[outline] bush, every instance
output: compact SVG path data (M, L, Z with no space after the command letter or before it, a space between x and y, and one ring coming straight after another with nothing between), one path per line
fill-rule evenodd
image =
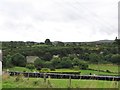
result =
M48 68L43 68L42 67L41 72L49 72L51 70Z
M41 69L42 68L38 66L36 69L40 71Z
M50 67L50 71L55 71L55 68L54 67Z
M80 69L84 70L88 69L88 65L86 64L81 64L80 67Z
M31 70L31 72L34 68L35 69L34 65L32 64L27 64L26 67L27 68Z
M23 76L24 78L23 74L19 74L15 79L16 82L21 81L23 81Z
M108 71L107 69L106 72L110 73L109 69Z
M79 70L80 69L79 66L73 66L74 71L75 70Z
M38 85L39 83L38 79L37 81L33 81L33 83L34 85Z

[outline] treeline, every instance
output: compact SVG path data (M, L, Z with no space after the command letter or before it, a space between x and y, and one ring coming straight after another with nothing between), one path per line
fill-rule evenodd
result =
M113 43L104 43L100 44L94 43L74 43L76 42L70 43L66 43L60 42L54 43L49 40L51 39L46 39L44 43L30 42L23 42L21 41L17 42L12 41L10 42L4 42L2 43L3 57L3 67L6 67L14 65L19 66L19 64L21 64L20 66L26 66L27 61L26 60L26 56L37 56L40 58L36 62L40 61L44 62L43 66L46 67L52 65L50 66L55 66L50 68L68 68L76 66L73 64L73 60L76 59L78 60L75 60L80 62L80 64L78 66L81 68L80 66L86 66L87 69L88 65L84 65L86 64L82 62L85 61L93 63L104 63L108 62L116 64L118 64L119 60L120 60L120 56L118 53L118 39ZM56 62L60 64L59 65L55 64L56 66L53 65L54 57L54 56L58 56L58 60L56 60L61 62ZM69 65L64 65L63 63L67 63ZM49 63L51 65L46 65ZM18 56L15 55L17 54ZM18 59L21 58L23 59ZM25 62L20 62L23 61ZM66 58L68 59L65 59ZM42 68L42 65L41 66ZM64 67L65 66L67 67Z

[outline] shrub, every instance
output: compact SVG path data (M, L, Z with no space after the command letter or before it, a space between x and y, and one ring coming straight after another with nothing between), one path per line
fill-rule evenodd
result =
M110 73L109 69L108 71L107 69L106 72Z
M55 69L56 68L52 67L51 66L50 71L55 71Z
M11 77L10 76L9 74L5 72L5 73L2 74L2 79L4 80L6 80Z
M80 66L80 70L81 69L85 70L88 69L88 65L86 64L81 64Z
M80 69L79 66L73 66L74 71L75 70L79 70Z
M49 72L51 70L48 68L43 68L42 67L41 72Z
M21 81L23 81L23 76L24 78L23 74L19 74L15 79L16 82Z
M31 70L31 72L34 68L35 69L34 65L32 64L27 64L26 67L27 68Z
M39 83L39 81L33 81L34 86L35 85L38 85Z

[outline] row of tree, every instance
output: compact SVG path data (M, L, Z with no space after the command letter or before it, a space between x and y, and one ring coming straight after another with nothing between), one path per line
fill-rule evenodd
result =
M5 63L7 67L19 66L22 67L28 67L29 69L33 67L33 65L36 69L40 70L42 68L48 68L52 69L63 68L73 68L75 66L79 67L79 69L87 69L88 67L87 63L86 63L78 58L76 57L69 57L71 56L67 57L60 58L58 57L53 57L50 61L42 60L41 58L37 58L34 62L35 63L27 63L27 61L25 57L26 56L24 56L19 53L17 53L12 56L8 56L4 59L7 59L3 61L4 63L4 65Z
M41 44L32 42L4 42L2 47L3 55L3 67L8 67L13 65L20 66L26 66L27 61L26 60L26 56L38 56L40 62L41 60L45 63L44 64L54 61L53 59L54 55L58 55L60 60L60 64L57 66L63 68L68 65L63 66L61 65L65 65L62 63L69 63L68 68L69 66L70 68L71 64L69 64L74 61L71 61L75 58L80 59L77 61L81 61L81 60L90 62L95 63L112 62L110 63L118 64L120 56L120 54L118 54L118 46L120 46L119 42L120 40L116 39L115 41L116 42L109 45L108 42L106 45L105 43L101 45L95 44L97 43L87 45L77 46L73 44L73 46L64 46L63 43L59 42L60 45L54 47L49 39L47 39L44 41L46 42ZM66 59L63 58L68 57L70 58L70 60ZM50 66L48 65L43 65L46 66ZM50 65L53 65L54 67L53 63ZM73 62L72 64L72 68L73 66ZM57 68L56 66L55 68Z

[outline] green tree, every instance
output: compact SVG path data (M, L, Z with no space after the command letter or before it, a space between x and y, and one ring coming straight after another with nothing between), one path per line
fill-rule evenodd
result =
M37 70L39 70L44 67L44 61L39 58L38 58L34 61L34 65Z
M111 59L113 63L118 64L120 63L120 55L119 54L116 54L112 55Z
M51 61L53 67L56 68L60 68L62 66L60 65L61 59L58 57L53 57L53 59Z
M85 69L84 70L88 69L88 64L81 60L77 58L74 58L72 62L73 62L73 66L77 66L81 69Z
M13 65L17 66L21 66L22 67L26 66L27 61L25 57L21 54L19 53L17 53L13 55L11 60Z
M69 57L63 57L60 63L61 63L61 67L64 68L72 68L72 62Z
M12 61L12 57L10 55L6 55L8 56L4 57L3 62L3 66L5 67L9 67L9 68L13 66Z
M43 60L50 61L51 60L53 56L52 57L51 53L47 52L43 55L43 59L42 57Z
M88 66L89 67L87 63L81 60L80 59L79 65L80 69L86 70L87 68L88 70Z
M47 61L44 63L44 67L47 68L53 68L52 63L51 61Z
M99 55L95 53L91 53L89 56L90 61L94 63L98 63L100 60L100 56Z
M73 66L79 66L80 64L80 59L76 58L74 58L72 62L73 64Z
M109 54L104 56L104 60L108 62L112 62L111 61L112 54Z
M45 42L46 45L52 45L52 41L51 43L50 39L46 39Z

